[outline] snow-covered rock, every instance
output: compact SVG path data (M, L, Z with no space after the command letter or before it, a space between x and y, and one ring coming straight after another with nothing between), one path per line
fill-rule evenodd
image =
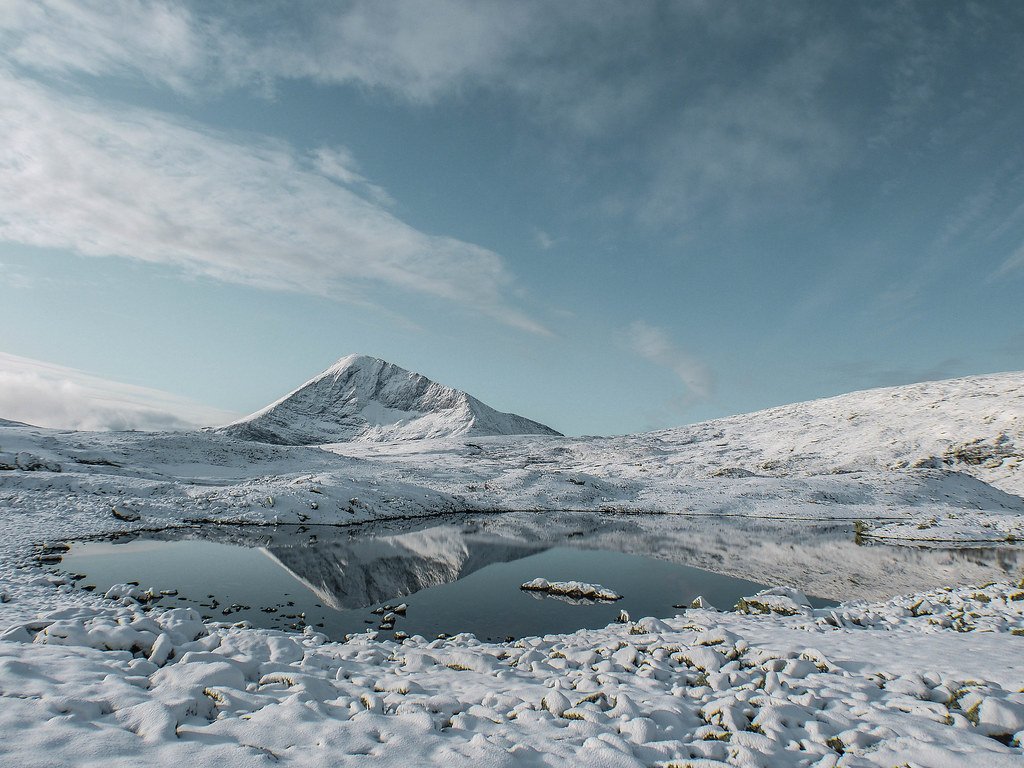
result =
M741 598L736 607L740 613L775 613L783 615L795 615L803 613L809 614L812 608L806 596L799 590L786 587L772 587L758 592L756 595Z
M541 592L553 595L558 595L578 599L611 601L620 600L622 596L614 591L600 585L575 581L552 582L542 578L536 578L521 585L521 589L527 591Z
M353 441L383 441L465 436L537 434L559 435L554 429L514 414L499 412L464 392L446 386L382 360L362 355L349 355L297 389L261 410L214 431L241 439L288 445L312 445Z

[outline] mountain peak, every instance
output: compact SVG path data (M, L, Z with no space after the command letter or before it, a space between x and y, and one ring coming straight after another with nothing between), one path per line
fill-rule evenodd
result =
M391 365L383 359L360 353L353 353L340 358L322 373L326 373L350 367L363 367L367 365L379 363L385 365Z
M303 385L261 410L214 431L243 439L280 444L307 445L354 441L385 441L448 437L460 435L473 436L527 434L559 435L546 426L517 415L496 411L465 392L448 387L381 359L362 354L352 354L342 358Z

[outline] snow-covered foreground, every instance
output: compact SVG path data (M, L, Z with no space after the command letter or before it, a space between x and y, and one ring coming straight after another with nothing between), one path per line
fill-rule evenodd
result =
M41 542L199 521L349 523L450 512L552 510L679 515L710 530L724 519L805 521L856 520L862 534L900 541L1009 542L1024 539L1024 374L1005 374L856 394L658 433L617 438L491 437L319 447L265 445L210 433L74 433L0 422L0 507L6 527L0 551L0 765L282 764L677 765L874 765L895 766L1021 765L1024 757L1013 740L1024 725L1024 683L1023 590L1013 582L810 613L781 601L793 615L741 615L692 610L678 617L491 646L463 636L441 641L331 643L314 633L295 635L203 623L187 610L151 611L74 590L40 570ZM800 587L815 567L827 574L839 549L820 556L756 536L748 526L750 577ZM886 581L885 560L865 548L862 594L888 598L903 580Z
M813 611L786 597L749 602L790 613L749 616L694 610L665 621L651 618L594 631L522 640L511 644L481 644L467 634L442 641L414 637L397 644L359 636L341 645L311 631L301 635L202 623L188 608L148 614L128 596L103 609L67 608L7 630L0 645L0 764L18 766L151 765L287 765L679 766L1019 766L1024 758L1024 693L1024 617L1024 591L1006 583L979 589L937 592L918 598Z

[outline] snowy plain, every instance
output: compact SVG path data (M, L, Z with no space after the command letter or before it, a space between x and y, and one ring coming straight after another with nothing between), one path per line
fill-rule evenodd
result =
M205 622L189 609L165 610L146 604L143 585L92 596L42 568L68 539L200 522L342 524L443 514L520 512L493 519L524 538L549 523L569 526L574 511L637 522L657 537L659 516L682 524L700 544L702 529L737 536L746 576L785 587L828 586L834 553L792 550L761 524L799 531L800 526L847 520L862 536L919 545L984 543L1014 546L1024 535L1024 373L1011 373L874 390L671 430L616 438L469 435L399 442L350 442L319 446L271 445L214 433L94 433L47 430L0 420L0 505L7 525L0 552L0 765L388 765L997 766L1024 765L1024 594L1019 573L991 585L969 584L971 568L890 577L887 563L864 546L862 591L837 608L813 610L786 588L748 602L748 614L692 608L675 617L639 618L602 629L491 645L466 636L377 641L370 634L335 643L312 630L290 633ZM906 583L918 594L896 595Z

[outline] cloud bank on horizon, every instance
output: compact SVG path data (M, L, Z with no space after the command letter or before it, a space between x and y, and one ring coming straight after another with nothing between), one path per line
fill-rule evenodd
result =
M224 424L237 418L239 414L208 407L169 393L108 380L70 368L0 352L0 418L48 428L100 431L115 430L182 430Z

